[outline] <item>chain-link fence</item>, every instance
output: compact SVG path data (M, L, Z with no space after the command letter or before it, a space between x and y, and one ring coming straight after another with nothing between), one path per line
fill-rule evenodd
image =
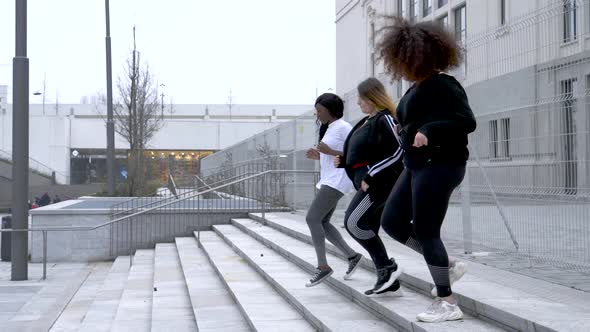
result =
M442 230L445 240L461 241L466 252L482 251L527 257L527 259L583 272L590 272L590 44L590 7L587 1L559 1L466 40L466 75L464 83L479 126L470 137L470 156L467 175L461 188L454 195ZM253 169L279 169L318 170L318 163L305 159L305 151L317 142L317 127L312 111L293 121L282 124L202 160L202 175L247 172ZM301 209L308 207L312 198L308 189L307 196L298 193L314 184L308 179L293 178L288 185L291 190L287 205ZM356 105L356 91L345 93L345 119L353 123L362 116Z

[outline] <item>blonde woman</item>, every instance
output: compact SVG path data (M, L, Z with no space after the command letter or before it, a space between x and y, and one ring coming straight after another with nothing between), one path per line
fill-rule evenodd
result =
M352 181L357 191L348 208L345 215L345 225L348 232L370 255L377 270L377 281L373 289L368 290L365 294L370 295L399 290L400 286L397 278L401 275L401 271L394 260L389 258L384 245L378 234L381 216L385 202L391 190L403 168L401 161L402 151L395 137L393 116L395 111L393 100L388 96L382 83L375 78L369 78L358 85L358 104L361 110L366 116L354 126L345 142L342 155L335 157L334 161L337 166L345 168L347 175Z

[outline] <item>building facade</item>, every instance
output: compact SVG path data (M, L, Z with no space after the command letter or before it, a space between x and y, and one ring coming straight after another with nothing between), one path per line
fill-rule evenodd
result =
M254 134L273 127L280 123L290 120L312 108L310 105L232 105L231 115L227 105L173 105L172 112L167 105L163 111L162 127L149 143L145 153L151 179L165 181L167 173L171 172L179 177L196 175L200 166L200 159L214 152L234 144ZM106 174L106 128L105 123L106 111L104 105L88 104L70 104L48 105L30 104L30 155L33 163L37 162L54 171L58 182L76 184L83 183L104 182ZM12 105L5 103L6 93L0 95L0 150L9 153L12 149ZM129 145L121 135L116 134L116 149L117 169L119 180L124 181L126 173L126 162Z
M471 167L479 170L471 175L472 188L493 186L497 192L508 194L548 194L590 196L590 98L590 2L586 0L337 0L336 5L337 45L337 92L346 97L350 119L360 116L356 110L356 85L367 77L374 76L386 83L392 96L398 100L411 84L407 82L390 82L377 58L375 47L379 40L379 30L387 21L383 15L401 15L412 21L435 21L447 28L465 48L465 62L451 73L464 84L478 122L478 128L471 138Z

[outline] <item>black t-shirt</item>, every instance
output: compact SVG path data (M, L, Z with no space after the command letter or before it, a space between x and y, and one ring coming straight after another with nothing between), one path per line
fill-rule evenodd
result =
M345 168L348 176L354 183L357 190L361 180L365 182L374 188L380 188L386 191L391 189L403 167L401 164L401 159L403 151L399 146L394 134L394 128L395 124L393 118L388 110L382 110L373 117L367 117L363 119L356 124L347 138L344 145L344 156L342 156L340 166ZM368 164L365 166L359 166L362 164Z
M411 87L400 101L397 110L396 117L400 127L399 133L401 144L405 151L404 164L409 168L420 168L428 162L450 162L465 163L469 155L467 146L468 142L467 135L475 130L476 122L465 91L461 85L454 77L441 73L433 76ZM412 147L417 132L423 133L428 139L428 146L419 148Z
M351 166L362 162L368 162L369 154L371 150L370 144L372 139L370 131L374 122L374 116L373 118L369 118L357 129L352 132L349 139L347 149L346 160L346 164Z

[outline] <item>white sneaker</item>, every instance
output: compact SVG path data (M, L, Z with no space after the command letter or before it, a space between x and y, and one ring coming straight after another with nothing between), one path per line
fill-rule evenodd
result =
M417 320L424 322L431 323L447 321L459 320L463 318L463 314L461 310L457 304L451 304L445 301L440 298L437 298L428 309L424 312L417 315Z
M464 262L460 261L456 261L454 265L449 268L449 277L451 286L456 282L461 279L466 272L467 266ZM438 296L436 285L431 291L431 295L434 297Z

